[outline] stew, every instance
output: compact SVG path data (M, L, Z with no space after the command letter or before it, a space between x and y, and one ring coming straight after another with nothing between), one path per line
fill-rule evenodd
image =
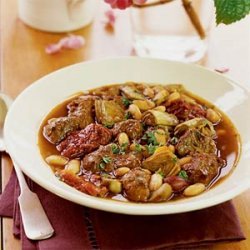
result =
M82 192L94 196L134 202L161 202L198 195L208 189L224 176L229 174L236 165L240 151L240 140L237 132L229 118L210 103L190 93L181 85L158 85L131 82L122 84L103 86L78 95L64 102L53 109L44 120L40 129L38 142L42 156L60 180Z

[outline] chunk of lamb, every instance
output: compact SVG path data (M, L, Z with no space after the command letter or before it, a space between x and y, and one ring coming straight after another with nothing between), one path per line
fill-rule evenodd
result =
M197 152L202 153L200 152L209 153L216 153L217 149L216 150L216 145L213 139L200 133L199 130L194 129L190 129L186 131L184 135L180 137L176 146L177 153L181 156L185 156L185 155Z
M111 145L107 145L105 146L101 146L95 151L84 156L83 160L82 161L82 165L84 169L85 170L90 171L93 173L97 173L102 171L103 170L109 172L113 170L113 161L111 157L113 156L112 152L112 148ZM103 162L103 157L105 157L111 160L112 161ZM103 163L103 165L100 164Z
M68 115L71 116L81 116L81 113L82 115L84 109L86 109L86 105L89 105L89 103L92 109L94 105L94 101L100 99L98 96L84 95L78 97L72 101L67 105Z
M135 168L141 165L141 162L138 156L131 153L121 155L119 154L113 154L112 149L112 144L104 146L100 146L99 149L93 152L86 155L83 159L82 165L85 170L90 171L93 173L97 173L103 171L107 172L111 172L115 169L121 167ZM104 163L105 156L108 160Z
M188 103L187 101L180 99L177 100L172 102L167 106L166 111L171 114L174 114L178 119L181 122L192 119L198 117L206 117L206 111L201 105L197 104Z
M94 100L83 96L84 97L79 97L68 104L67 108L68 110L68 116L56 118L49 119L47 126L46 124L43 129L43 134L46 139L53 144L57 144L67 137L67 135L72 132L84 128L89 124L93 123L94 121L92 113L92 109L94 104Z
M128 199L132 201L139 202L146 202L150 196L149 183L151 176L150 172L141 168L134 168L122 177L122 182L125 193Z
M113 135L116 136L117 136L119 133L124 132L127 134L129 138L133 140L134 139L138 139L142 136L143 130L142 126L140 121L134 120L132 119L128 119L128 120L120 122L115 124L112 130Z
M127 167L132 169L133 168L140 167L141 165L141 156L140 154L136 154L132 152L129 153L120 155L115 155L114 162L115 168L123 167Z
M57 150L61 152L61 155L71 158L80 157L95 150L96 149L101 145L105 145L109 143L111 139L112 135L109 129L97 124L90 124L84 129L80 131L76 131L71 133L68 137L59 144L57 146Z
M198 182L207 185L217 176L221 167L225 166L225 161L214 154L200 153L195 153L192 157L192 161L182 166L182 169L186 171L188 176L188 180L192 183L196 183Z

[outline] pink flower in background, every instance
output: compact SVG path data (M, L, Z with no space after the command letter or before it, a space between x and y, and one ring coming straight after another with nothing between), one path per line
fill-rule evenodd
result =
M84 37L77 35L70 35L61 39L56 43L54 44L50 44L46 46L45 51L48 54L54 54L59 52L63 49L78 49L84 46L85 45L85 41Z
M70 35L70 36L64 38L59 41L60 45L61 43L62 48L73 49L78 49L82 47L85 43L85 39L81 36L74 35Z
M113 11L114 10L109 9L111 10L108 10L104 13L106 18L106 22L105 20L106 26L112 27L110 28L114 28L115 20L116 22L116 17Z
M60 50L61 52L61 45L57 43L58 44L50 44L46 46L45 51L47 54L54 54L59 52Z
M222 67L220 68L216 68L215 71L223 74L223 73L227 73L229 70L230 69L226 67Z
M125 9L131 6L133 3L138 4L143 4L148 0L103 0L107 3L110 4L110 5L112 8Z

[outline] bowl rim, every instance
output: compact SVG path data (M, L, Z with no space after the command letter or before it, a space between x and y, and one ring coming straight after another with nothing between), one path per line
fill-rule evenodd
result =
M38 178L38 176L30 172L27 172L25 168L21 165L19 160L15 153L13 153L11 143L7 138L6 143L7 150L14 161L19 165L23 172L35 182L47 190L63 198L78 204L110 212L135 215L152 215L171 214L191 211L205 208L213 206L229 200L250 188L250 182L243 182L233 188L233 192L230 190L218 195L212 199L203 199L203 202L196 201L191 203L185 204L185 208L181 207L177 207L170 203L147 203L145 204L129 202L122 202L113 200L98 198L84 194L77 190L83 195L85 201L79 199L75 191L69 194L71 195L65 195L65 190L62 190L59 185ZM248 94L248 99L250 96L250 90L245 85L243 86L230 78L203 66L179 62L152 58L141 58L130 56L124 57L114 57L98 59L78 63L59 69L48 74L35 81L21 92L16 99L10 109L12 109L18 101L22 98L22 94L35 88L52 75L56 74L60 74L61 71L70 70L78 65L94 64L98 62L109 61L131 60L142 61L147 60L165 62L177 65L184 65L191 68L197 68L219 76L225 78L227 81L243 90ZM9 133L7 126L4 126L4 135ZM8 112L6 119L7 124L9 117L9 113ZM167 211L163 204L168 205Z

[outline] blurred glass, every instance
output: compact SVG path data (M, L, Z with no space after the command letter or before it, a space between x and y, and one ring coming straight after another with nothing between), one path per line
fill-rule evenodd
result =
M136 55L146 57L153 57L173 60L187 62L199 62L204 56L207 50L209 29L213 19L214 8L212 0L193 0L192 3L194 9L198 16L206 34L206 39L201 39L191 21L180 0L174 0L171 2L156 6L143 8L131 8L131 20L133 32L133 45ZM156 1L148 1L148 3Z

